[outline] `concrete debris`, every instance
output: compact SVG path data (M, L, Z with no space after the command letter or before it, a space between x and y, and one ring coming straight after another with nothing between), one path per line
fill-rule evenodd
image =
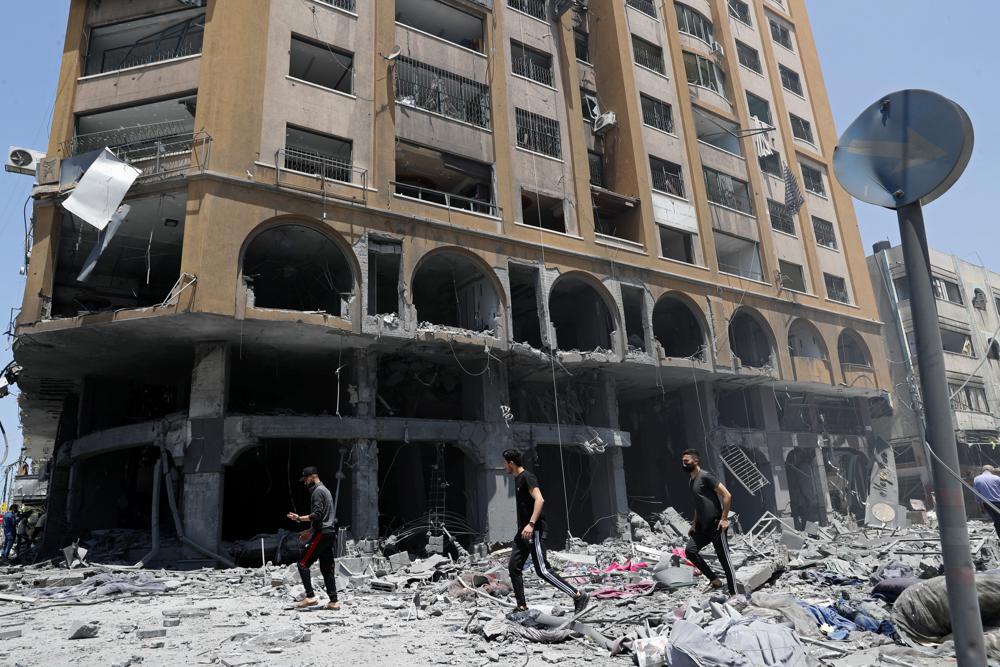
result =
M0 631L0 640L4 640L17 638L22 636L22 629L17 629L13 630Z
M150 629L142 629L136 631L136 637L139 639L147 639L167 636L166 635L166 629L162 628L154 628Z
M91 622L77 621L72 624L67 639L73 640L80 639L88 639L98 637L99 627L97 622Z

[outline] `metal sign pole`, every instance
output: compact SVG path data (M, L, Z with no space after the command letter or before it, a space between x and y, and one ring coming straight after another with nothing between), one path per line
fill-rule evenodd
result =
M930 263L921 205L918 201L897 209L898 220L905 265L910 287L910 301L917 351L917 358L929 446L935 455L931 462L950 615L958 665L976 667L987 664L983 630L977 595L975 573L971 556L962 483L950 472L959 470L959 465L937 308L932 288Z

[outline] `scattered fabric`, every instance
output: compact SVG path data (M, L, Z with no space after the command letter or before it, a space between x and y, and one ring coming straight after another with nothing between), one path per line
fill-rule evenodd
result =
M802 579L820 584L840 586L845 585L859 585L865 583L865 581L855 576L847 576L834 572L813 570L804 570L800 575Z
M820 625L821 629L826 628L825 634L831 639L837 641L841 641L846 640L851 632L860 629L853 622L837 613L832 607L824 607L808 604L799 600L800 606L812 615L815 621Z
M643 582L632 583L619 587L610 587L602 588L590 593L591 597L597 599L620 599L632 597L647 593L653 588L655 584L649 581L641 581Z
M649 568L649 564L641 561L634 564L631 559L622 564L613 562L606 567L597 571L605 573L623 572L634 573Z
M877 583L889 579L905 577L915 577L915 570L910 566L899 561L894 560L880 566L871 577L871 583Z
M883 600L889 603L894 603L897 599L905 590L914 585L921 582L920 578L909 576L911 577L903 577L884 579L874 586L871 593L872 597Z
M945 577L941 576L909 586L899 596L894 605L892 618L896 625L911 639L922 642L939 642L953 631L951 623L945 581ZM983 626L990 627L1000 625L1000 576L980 574L976 576L976 585Z
M163 593L177 587L180 583L159 580L147 572L109 572L95 575L74 586L49 587L32 589L23 593L32 597L54 599L82 598L87 597L91 598L123 594L150 594Z
M812 615L801 607L797 600L791 594L783 593L766 593L758 591L753 593L751 597L751 605L780 612L787 621L791 622L798 634L813 637L821 636Z

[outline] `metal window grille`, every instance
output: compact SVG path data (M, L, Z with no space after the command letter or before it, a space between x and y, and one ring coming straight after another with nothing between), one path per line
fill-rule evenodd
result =
M545 21L547 17L545 0L507 0L508 6L531 16Z
M779 70L783 88L801 96L803 91L799 74L782 65L779 65Z
M710 44L714 41L713 36L713 25L706 17L693 9L684 5L677 3L675 7L680 32L686 33Z
M649 159L653 185L654 189L680 197L684 197L684 190L682 173L680 165L659 159L651 156Z
M662 48L633 35L632 38L634 56L636 64L647 68L657 72L663 74L665 69Z
M489 86L403 56L396 60L396 101L402 104L419 108L488 129L490 128L490 95Z
M813 135L810 122L793 114L790 114L791 127L794 137L811 143L813 142Z
M517 137L517 146L556 158L561 158L561 145L559 123L555 120L517 108L515 114Z
M603 156L597 153L589 152L588 159L590 178L590 184L602 188L606 187L605 182L605 174Z
M770 20L770 29L772 37L774 41L791 50L792 48L792 44L789 29L786 27L773 20Z
M788 211L786 207L783 203L768 199L767 201L770 220L772 228L793 235L795 234L794 218Z
M718 65L710 59L688 52L684 52L684 60L686 76L688 83L703 87L713 91L725 98L724 75Z
M825 188L823 182L822 173L818 170L801 164L804 187L809 191L821 195L825 195Z
M760 167L763 172L777 177L782 178L782 171L780 154L776 151L773 151L770 155L758 157L758 162Z
M641 104L644 123L660 130L672 133L674 130L672 116L672 110L670 105L659 100L643 95L641 97Z
M750 10L748 4L739 0L729 0L728 4L729 14L733 17L748 25L751 25L751 21Z
M551 56L534 50L516 42L512 42L512 70L514 74L519 75L549 86L553 86L554 78Z
M757 73L762 73L762 67L758 51L740 41L736 41L738 61L741 65Z
M291 170L321 176L328 179L351 183L353 170L351 161L344 161L315 151L292 148L285 148L284 153L284 159L283 168Z
M845 278L824 273L824 279L827 291L828 297L832 300L844 303L850 303L850 300L846 285Z
M589 33L579 30L574 30L575 56L578 60L589 63Z
M104 51L101 55L100 73L107 72L154 63L201 53L204 35L205 15L199 15L169 27L134 43Z
M349 11L354 12L356 8L356 0L318 0L318 2Z
M828 221L819 218L813 217L812 220L816 243L825 247L836 249L837 245L836 237L834 227L832 223Z
M749 214L754 213L747 183L720 172L707 168L703 168L708 192L708 201Z
M626 0L626 4L654 18L656 18L655 6L651 0Z

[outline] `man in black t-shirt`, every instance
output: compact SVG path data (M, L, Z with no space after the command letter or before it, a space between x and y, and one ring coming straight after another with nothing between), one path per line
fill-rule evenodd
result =
M532 557L536 573L546 581L561 591L573 597L575 613L580 613L587 605L589 597L585 592L579 592L552 570L546 558L544 540L546 526L542 510L544 502L536 477L524 468L518 451L509 449L503 452L506 471L515 476L515 496L517 515L517 532L514 538L509 565L509 572L517 603L516 612L527 611L523 580L523 570L528 557Z
M729 523L728 518L731 499L731 494L713 474L700 468L700 455L697 450L689 449L682 453L682 465L689 475L689 485L695 508L695 517L689 532L690 538L685 548L686 556L707 578L712 589L718 589L724 585L701 555L700 550L710 543L713 545L726 577L729 593L735 594L735 579L728 549L727 532Z

